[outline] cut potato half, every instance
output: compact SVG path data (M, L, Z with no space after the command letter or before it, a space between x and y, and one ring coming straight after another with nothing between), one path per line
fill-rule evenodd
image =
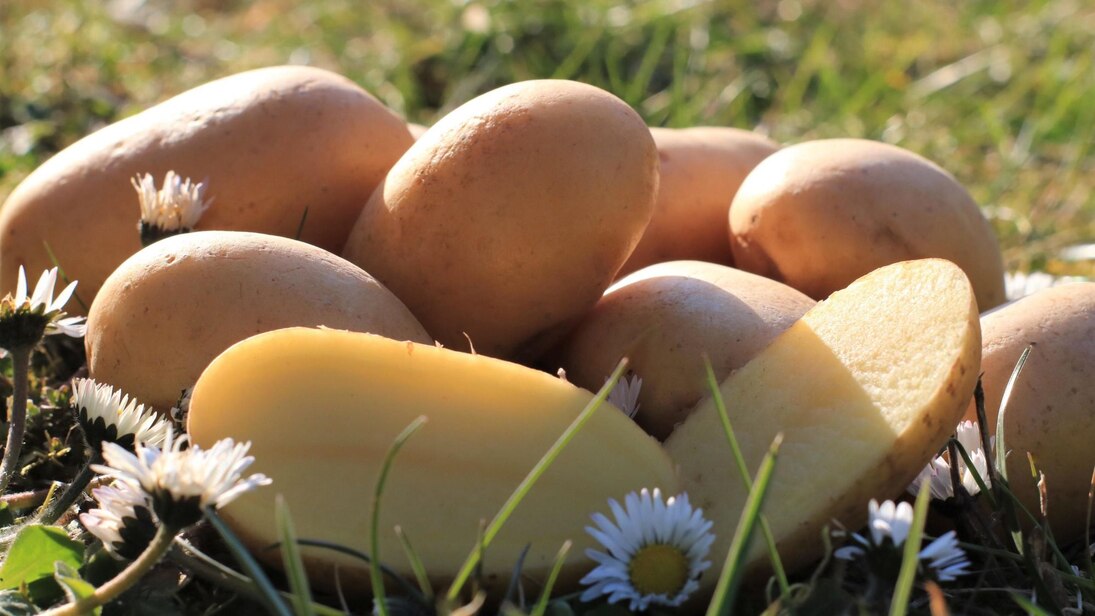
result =
M384 458L397 435L421 414L429 420L399 452L381 501L381 560L404 574L412 572L392 528L399 524L408 535L431 577L451 580L477 541L481 521L490 521L517 486L594 396L551 375L500 360L366 334L292 327L259 335L230 347L207 367L193 391L188 420L192 441L206 448L225 436L252 443L254 470L272 477L272 486L247 494L223 512L233 528L268 563L280 567L278 550L261 550L277 541L273 501L280 492L289 504L298 536L329 541L369 552L369 525L375 485ZM563 573L562 584L572 587L593 565L583 551L594 544L584 529L594 512L608 512L608 498L620 500L630 491L659 486L666 495L678 493L673 464L660 445L617 409L605 402L542 476L485 553L484 570L488 587L505 586L523 548L531 545L522 573L543 580L564 540L573 540ZM329 551L305 550L310 575L316 585L331 589L337 563L344 588L368 592L368 568L361 561Z
M866 522L868 499L897 497L952 434L974 390L980 361L980 334L977 307L969 281L958 267L945 260L932 259L899 263L876 270L816 306L760 354L721 384L720 389L751 474L778 432L785 436L764 508L786 565L795 567L821 555L820 530L834 518L852 530ZM682 486L715 523L716 540L712 556L719 563L724 558L747 496L712 399L703 401L667 440L666 449L680 467ZM754 566L767 561L764 541L756 539L749 558Z

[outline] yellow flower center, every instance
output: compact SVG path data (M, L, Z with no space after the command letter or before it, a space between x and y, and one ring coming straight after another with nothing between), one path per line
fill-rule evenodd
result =
M634 588L642 595L655 594L664 594L672 598L683 589L688 579L689 564L685 554L676 546L661 544L652 544L643 547L632 557L629 567L629 578Z

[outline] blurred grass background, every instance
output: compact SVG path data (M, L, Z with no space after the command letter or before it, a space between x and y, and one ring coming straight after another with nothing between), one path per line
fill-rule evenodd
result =
M300 3L289 0L228 1L108 0L0 0L0 200L42 160L93 130L206 81L241 70L282 63L312 64L347 75L410 120L427 124L478 93L517 80L553 77L581 80L610 90L640 111L650 124L678 127L705 124L753 128L786 143L826 137L850 136L883 140L913 150L941 164L966 185L993 220L1010 269L1046 269L1054 273L1095 274L1093 263L1061 261L1061 248L1095 240L1095 3L1079 0L1004 2L989 0L890 2L879 0L651 0L643 2L616 0L334 0Z

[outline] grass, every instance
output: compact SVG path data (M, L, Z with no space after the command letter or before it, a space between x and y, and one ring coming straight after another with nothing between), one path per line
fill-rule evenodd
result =
M636 107L651 125L683 126L709 124L756 128L785 143L840 136L876 138L916 151L949 169L991 213L1009 268L1048 268L1051 272L1091 274L1091 263L1066 263L1057 258L1060 248L1095 238L1095 59L1095 5L1070 0L1046 0L1024 3L922 1L912 4L847 0L838 3L804 0L707 2L670 0L618 5L610 0L553 0L464 2L435 0L330 1L300 4L287 0L244 2L103 2L8 0L0 13L0 194L5 195L42 160L92 130L215 77L272 63L308 63L344 73L409 119L428 124L458 104L492 87L523 79L554 77L576 79L605 87Z
M332 0L302 4L290 0L105 2L5 0L0 5L0 201L43 160L95 129L211 79L250 68L283 63L308 63L345 74L412 121L428 124L482 91L518 80L549 77L574 79L605 87L637 109L651 125L678 127L709 124L753 128L785 143L847 135L887 141L922 154L952 172L984 207L996 230L1009 269L1044 269L1056 274L1095 275L1095 262L1070 262L1061 257L1062 248L1095 241L1095 7L1079 0L916 2L793 0L663 0L618 4L612 1ZM67 414L48 412L67 403L45 375L71 374L75 344L55 341L36 360L29 433L36 458L23 488L42 488L80 463L80 447L69 447ZM952 604L966 612L1015 610L1024 599L1013 591L1032 587L1022 568L1003 547L981 546L987 574L967 587L947 590ZM835 576L792 581L802 614L812 606L855 605L856 578L838 569ZM241 599L197 583L183 593L151 596L167 614L239 607ZM1056 594L1074 581L1053 570L1034 574ZM927 612L927 598L922 593L913 611Z

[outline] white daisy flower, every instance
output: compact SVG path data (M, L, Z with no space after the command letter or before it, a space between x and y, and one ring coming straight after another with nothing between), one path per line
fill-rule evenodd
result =
M71 402L88 445L96 451L100 451L104 442L114 442L132 451L138 442L148 445L161 445L166 435L169 422L119 390L90 379L76 379Z
M107 551L114 556L128 560L134 560L148 547L158 528L147 496L139 488L120 480L112 485L96 488L92 492L100 506L78 516L80 521L85 528L100 540Z
M854 532L851 537L855 544L846 546L834 551L833 555L839 559L852 561L864 556L886 559L900 568L901 551L912 524L914 515L913 508L908 502L895 503L888 500L881 504L872 498L869 504L869 538ZM970 563L965 553L958 545L955 531L950 531L933 541L919 552L920 564L939 581L950 581L969 572ZM881 566L874 569L880 571L891 567Z
M176 437L169 428L163 442L162 448L137 443L134 454L115 443L104 443L102 452L106 465L91 465L95 471L141 488L151 499L153 511L162 523L172 528L182 529L200 520L206 507L222 507L246 492L272 482L263 474L253 474L245 479L241 475L253 462L255 458L246 455L251 443L236 444L231 438L221 439L206 451L195 445L187 446L186 435Z
M598 512L591 517L597 526L585 528L607 551L588 549L585 554L599 564L580 581L590 587L581 594L581 601L590 601L605 595L610 604L627 600L631 611L646 610L650 605L679 606L699 588L698 578L712 564L705 559L715 538L709 531L713 523L704 518L701 509L693 509L685 493L664 502L660 490L643 490L639 493L632 492L626 496L624 507L613 499L608 502L615 518L614 522Z
M1007 299L1013 301L1045 289L1070 283L1087 281L1084 277L1072 276L1054 276L1044 272L1036 271L1028 273L1018 272L1009 272L1005 274L1005 287Z
M58 268L54 267L42 273L32 293L28 295L28 286L25 270L21 265L18 272L17 287L14 296L9 294L0 301L0 346L9 350L38 343L44 335L64 334L74 337L83 337L86 329L84 317L66 317L63 307L73 295L77 282L73 281L54 298L54 292L58 276Z
M639 404L638 399L642 383L642 379L638 375L632 374L629 376L625 376L618 380L616 384L608 395L607 400L619 409L623 411L628 417L634 418L639 409Z
M956 436L958 441L969 455L974 467L970 469L960 455L958 462L958 475L963 486L969 495L976 495L981 491L974 474L974 470L988 488L992 486L988 472L988 460L982 444L980 431L977 422L966 420L957 425ZM907 489L912 494L918 493L921 485L927 480L933 499L946 500L956 496L952 480L951 465L947 457L939 456L932 460L920 473ZM990 439L991 446L994 439Z
M149 174L133 178L131 182L138 194L141 215L140 220L141 239L146 245L168 236L191 231L212 202L204 199L206 186L203 182L195 183L188 178L184 179L172 171L168 171L164 178L163 189L157 190L153 176Z

